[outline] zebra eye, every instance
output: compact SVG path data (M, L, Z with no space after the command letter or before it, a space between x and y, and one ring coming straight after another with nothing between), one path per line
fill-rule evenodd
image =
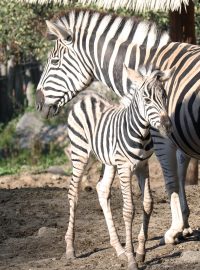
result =
M162 94L162 96L163 100L167 100L167 95L166 94Z
M59 64L59 60L61 59L57 58L54 58L51 60L51 64L55 65Z
M68 42L72 42L72 37L73 36L69 35L64 39Z

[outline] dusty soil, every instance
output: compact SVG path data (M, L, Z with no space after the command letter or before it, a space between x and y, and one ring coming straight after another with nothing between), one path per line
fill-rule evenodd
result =
M67 197L67 190L69 182L69 177L49 174L40 174L36 175L25 174L21 175L7 176L0 178L0 269L5 270L10 269L14 270L59 269L73 270L77 269L98 270L110 270L127 269L127 263L119 260L109 242L109 238L102 211L99 204L93 181L90 182L91 188L83 188L80 194L79 205L77 213L76 232L76 243L77 259L72 261L67 261L65 257L65 246L64 237L67 227L69 212L69 207ZM190 222L195 234L189 238L180 240L180 243L176 245L159 246L159 242L163 234L170 224L171 219L168 199L165 192L163 180L159 166L153 157L150 168L152 188L154 200L154 209L150 223L149 232L149 240L147 244L147 256L144 264L140 265L140 269L162 269L177 269L189 270L200 269L200 186L191 186L186 188L187 195L191 211ZM112 190L112 206L113 214L117 229L122 243L124 243L124 225L122 217L122 198L117 181ZM141 204L141 196L135 184L134 194L134 198L136 210L133 229L134 241L134 246L137 247L137 234L139 231L142 211ZM98 178L97 173L93 173L93 179Z

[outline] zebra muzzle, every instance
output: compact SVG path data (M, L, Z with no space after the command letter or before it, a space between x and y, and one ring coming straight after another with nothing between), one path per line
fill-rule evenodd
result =
M161 114L160 117L160 125L163 132L167 135L169 135L172 131L172 124L170 119L168 115L166 114Z
M56 105L58 104L54 104L50 105L45 104L45 101L43 92L39 89L38 91L37 89L36 96L36 110L41 112L42 116L45 118L49 118L54 116L58 114L59 112L59 106Z

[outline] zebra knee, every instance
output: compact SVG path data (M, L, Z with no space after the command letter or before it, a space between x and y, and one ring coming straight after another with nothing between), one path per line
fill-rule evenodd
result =
M96 186L97 194L98 194L99 202L102 208L103 208L107 205L107 201L110 196L110 189L107 188L102 185L100 181Z
M146 214L149 215L152 213L153 207L153 199L149 199L151 200L145 201L143 203L143 208Z

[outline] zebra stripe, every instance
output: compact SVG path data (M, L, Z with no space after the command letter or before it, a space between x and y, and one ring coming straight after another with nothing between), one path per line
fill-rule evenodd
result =
M149 185L149 177L139 176L140 172L144 167L148 158L153 154L153 146L150 134L150 126L151 126L167 134L170 128L169 121L166 110L166 96L165 91L160 81L166 74L156 71L152 72L145 76L130 69L123 68L127 71L127 76L135 83L130 90L131 103L126 107L119 105L111 105L101 97L95 94L86 96L73 105L68 117L68 132L71 145L71 153L73 171L69 191L70 216L66 239L67 247L66 252L68 258L75 256L75 251L73 246L74 238L74 228L75 212L78 195L78 189L80 182L91 152L106 166L103 179L98 183L97 188L100 204L103 210L110 235L110 241L119 256L127 254L129 269L138 269L129 267L136 264L133 253L132 236L133 202L132 198L131 181L132 172L136 169L136 175L138 176L144 200L144 223L139 235L139 246L137 251L140 256L144 257L145 253L145 244L147 236L148 224L152 209L152 200ZM123 210L123 214L126 230L126 246L124 251L119 241L114 225L110 208L106 206L108 203L110 190L115 172L116 166L119 175L124 202ZM170 77L173 70L167 73Z

